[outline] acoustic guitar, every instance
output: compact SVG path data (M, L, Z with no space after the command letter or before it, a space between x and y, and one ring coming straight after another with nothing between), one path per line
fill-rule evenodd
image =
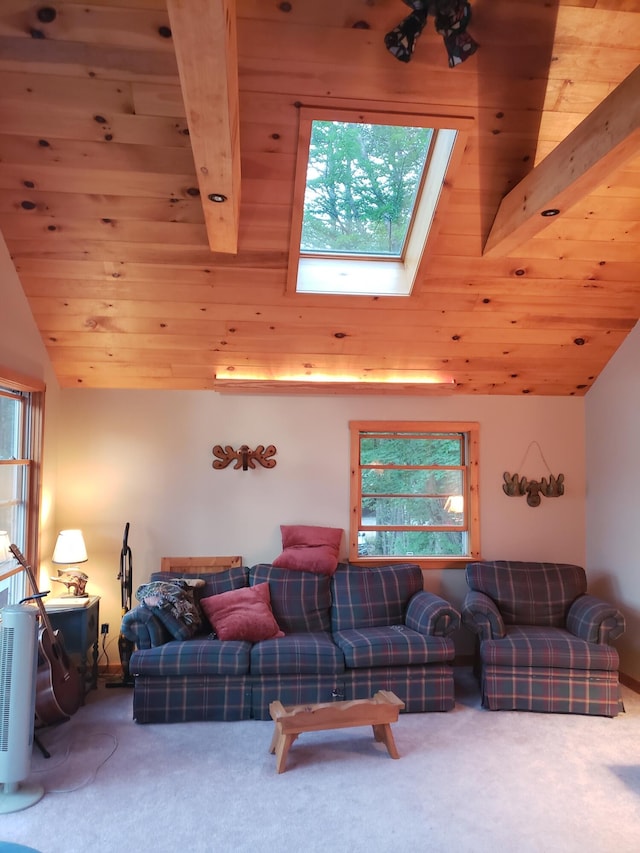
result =
M40 597L35 598L40 611L41 621L39 633L39 657L36 680L36 701L35 708L36 716L44 726L67 720L77 711L81 701L82 686L78 670L71 662L65 648L61 632L53 630L45 607ZM27 574L36 597L40 595L35 574L16 545L10 544L10 550Z

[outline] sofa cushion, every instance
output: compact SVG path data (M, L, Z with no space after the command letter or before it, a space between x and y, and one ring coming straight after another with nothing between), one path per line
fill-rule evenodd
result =
M403 625L390 625L390 626L359 629L350 629L333 633L334 641L344 653L345 663L348 668L356 668L424 664L452 660L454 656L454 646L452 640L442 637L425 636Z
M331 612L332 632L336 632L354 628L384 626L404 623L406 611L409 601L415 593L423 589L423 576L419 565L407 563L370 568L349 564L340 566L332 579L333 606Z
M323 674L340 673L344 671L344 659L342 653L332 640L330 634L323 632L306 632L308 633L288 634L281 639L260 641L252 647L250 669L252 675L293 674Z
M330 577L322 575L276 567L269 564L258 564L250 569L249 578L251 585L268 582L271 596L271 604L274 615L280 627L286 634L322 631L328 631L330 627L330 608L331 604Z
M284 636L274 617L270 604L269 583L262 583L250 587L228 591L202 599L200 603L203 611L220 640L244 640L254 643L260 641Z
M584 569L576 565L555 563L512 561L470 562L466 568L466 577L470 589L485 593L497 604L506 625L531 625L565 627L567 614L570 606L575 599L586 592L587 584Z
M130 672L135 675L160 676L240 675L245 674L249 671L251 643L239 641L222 641L208 637L196 637L186 641L171 641L159 647L133 653L130 660Z
M502 666L512 668L534 667L583 670L617 671L619 663L618 653L614 647L602 644L590 643L580 639L563 629L534 626L509 626L505 638L482 641L480 648L480 654L484 664L490 666Z
M302 525L281 525L281 531L283 552L273 560L273 566L322 574L332 575L336 570L338 563L340 546L343 532L342 528L337 528Z

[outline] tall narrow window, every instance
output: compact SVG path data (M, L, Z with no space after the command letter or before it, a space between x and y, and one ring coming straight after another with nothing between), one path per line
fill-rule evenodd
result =
M351 422L352 524L350 540L350 560L411 559L427 567L463 565L468 559L479 557L478 491L477 482L478 429L476 423Z
M0 530L7 532L10 541L16 545L33 565L37 563L39 506L40 500L40 472L42 437L42 419L44 399L44 388L40 383L0 377ZM12 558L0 562L0 606L15 603L25 595L26 579L23 571Z

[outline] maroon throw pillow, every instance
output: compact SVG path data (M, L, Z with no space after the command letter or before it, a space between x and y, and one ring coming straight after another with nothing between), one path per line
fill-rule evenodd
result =
M335 528L305 525L281 525L281 530L283 550L280 555L273 560L273 565L278 567L311 572L321 574L333 575L338 567L339 551L343 531L339 528Z
M254 586L232 590L201 599L200 604L205 615L210 622L220 640L242 640L253 642L284 636L276 621L271 608L269 584L265 582Z

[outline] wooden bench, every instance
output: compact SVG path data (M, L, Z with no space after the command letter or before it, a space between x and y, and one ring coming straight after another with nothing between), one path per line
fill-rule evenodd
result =
M405 707L404 703L392 691L380 690L370 699L302 705L285 707L279 700L270 703L270 714L275 723L275 728L269 752L276 755L277 772L282 773L285 769L286 758L291 745L301 733L308 732L371 725L375 740L384 743L390 756L396 760L399 756L391 729L390 724L397 721L399 711Z

